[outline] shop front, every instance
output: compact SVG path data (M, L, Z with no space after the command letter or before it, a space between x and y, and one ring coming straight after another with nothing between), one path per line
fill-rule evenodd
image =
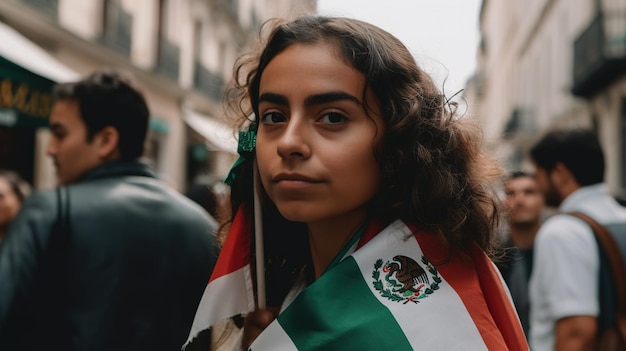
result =
M37 128L47 127L52 103L51 90L54 82L36 74L0 56L0 169L9 169L17 171L24 179L33 185L34 177L35 153L36 132Z
M232 127L223 122L208 116L189 108L183 108L183 118L192 131L188 136L187 155L187 182L192 185L200 179L209 178L211 183L221 180L227 175L228 171L234 162L237 156L237 141Z
M46 137L44 130L48 127L48 122L52 104L52 89L56 81L63 81L75 79L79 75L54 59L51 55L7 25L0 22L0 91L0 169L9 169L17 172L31 184L37 187L41 186L41 173L46 173L46 178L50 179L51 170L45 159L43 141Z

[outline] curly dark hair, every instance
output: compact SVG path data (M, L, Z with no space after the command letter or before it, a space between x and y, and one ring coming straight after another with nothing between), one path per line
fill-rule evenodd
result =
M499 201L495 189L501 178L501 170L498 164L486 156L481 147L482 135L480 128L469 119L457 117L457 104L449 101L437 88L429 75L419 68L410 52L398 39L376 26L354 19L306 15L291 21L281 20L268 21L263 27L259 50L239 57L234 70L234 79L225 94L228 110L237 117L239 129L244 128L258 116L259 85L263 71L275 56L290 46L299 43L311 44L328 43L334 45L343 59L363 74L366 80L362 101L366 101L365 92L370 88L380 105L384 123L382 140L374 151L382 175L378 193L369 203L370 214L385 224L398 218L440 235L444 244L450 248L450 253L469 250L470 245L476 243L486 252L491 253L496 240L495 230L499 214ZM276 231L285 233L285 226L289 226L289 232L306 232L301 224L288 222L280 214L265 195L264 224L266 233L271 234L265 240L279 240L287 247L305 246L301 237L296 235L281 235L280 239L271 237ZM247 160L231 189L232 214L242 204L252 208L252 161ZM287 245L284 240L295 240Z

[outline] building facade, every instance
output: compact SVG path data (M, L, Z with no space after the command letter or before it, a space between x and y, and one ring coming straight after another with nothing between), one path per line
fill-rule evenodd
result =
M173 186L182 192L199 177L219 179L225 175L236 155L236 141L231 129L223 120L222 92L231 77L234 60L257 36L260 24L269 18L316 11L316 0L8 0L0 2L0 25L13 35L21 36L26 46L34 46L32 54L0 41L0 64L0 94L8 98L0 99L0 167L16 169L39 189L55 185L54 168L44 153L49 135L45 108L40 109L40 116L30 118L27 112L35 110L16 109L30 104L19 103L20 89L29 89L25 101L31 101L35 92L44 105L51 103L45 91L52 83L76 79L102 67L111 67L131 73L146 96L152 115L145 159L153 164L157 172ZM31 83L20 83L16 72L32 71ZM35 56L35 62L27 62Z
M503 1L483 0L479 19L481 40L477 53L477 72L469 83L466 96L472 114L482 122L487 142L508 169L529 168L528 150L545 131L556 128L583 126L594 128L598 133L607 157L606 179L612 193L620 198L626 195L626 69L626 0L535 0L507 2Z

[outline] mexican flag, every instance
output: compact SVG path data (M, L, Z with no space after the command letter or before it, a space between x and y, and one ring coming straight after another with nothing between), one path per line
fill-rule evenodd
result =
M249 231L251 227L250 217L242 207L237 213L229 231L227 238L221 250L213 272L206 287L196 312L188 340L185 345L189 344L200 332L209 328L218 322L240 314L245 314L254 310L255 306L250 259L250 249L251 239Z
M383 229L371 225L342 261L304 289L251 346L252 351L277 350L529 350L522 329L504 284L494 265L478 247L472 248L471 255L448 258L438 237L429 233L417 232L401 221L397 221ZM249 220L242 213L238 213L196 314L188 342L201 331L208 328L219 320L241 313L252 311L254 307L249 261Z

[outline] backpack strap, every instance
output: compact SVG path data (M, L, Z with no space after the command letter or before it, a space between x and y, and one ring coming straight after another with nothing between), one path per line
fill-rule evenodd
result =
M51 236L48 243L47 250L47 254L52 262L57 263L63 260L65 256L65 250L69 242L70 236L70 206L69 191L67 187L56 187L57 211L57 218L53 225Z
M69 229L69 193L67 187L56 187L57 199L57 219L55 224L58 230L65 231Z
M572 212L568 214L583 220L590 226L600 246L600 251L604 253L610 265L615 291L615 295L617 304L617 309L616 322L623 339L626 340L626 270L623 258L620 253L618 244L606 228L590 217L580 212Z

